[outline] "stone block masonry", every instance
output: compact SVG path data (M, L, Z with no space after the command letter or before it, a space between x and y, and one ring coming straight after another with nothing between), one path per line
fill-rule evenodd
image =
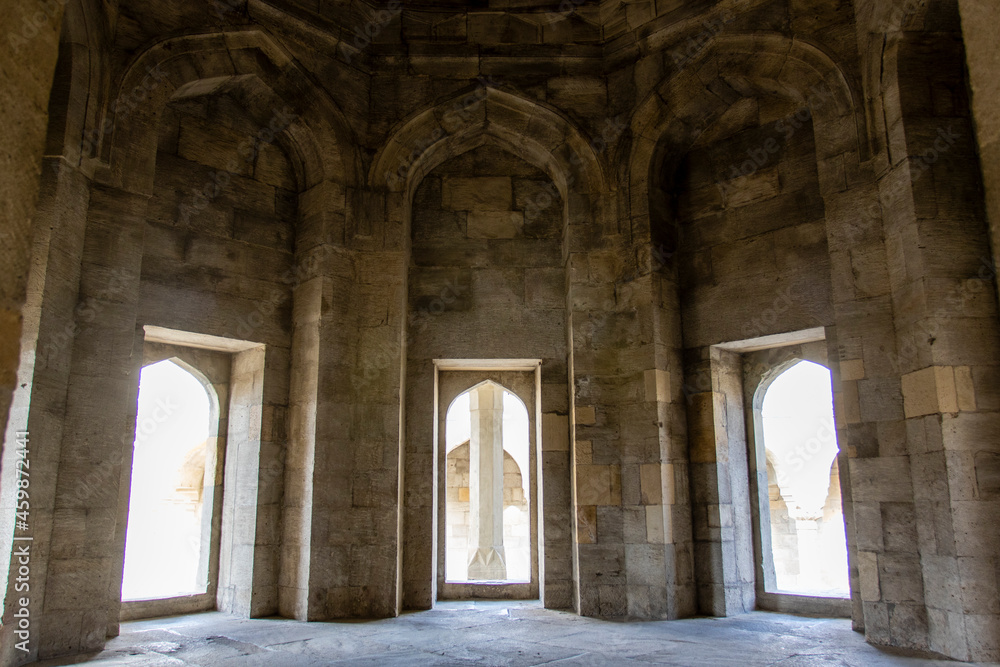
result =
M741 614L759 608L846 614L870 643L981 661L1000 660L1000 549L991 526L1000 504L1000 325L998 321L996 163L995 13L990 2L804 2L457 3L187 3L56 0L9 7L0 49L0 195L0 412L6 419L0 474L0 527L16 525L15 433L31 432L31 597L20 606L16 546L0 541L6 579L0 664L17 664L98 650L138 608L120 603L139 376L151 345L177 345L192 360L211 358L226 418L213 490L219 500L208 598L163 604L209 605L247 618L275 614L304 621L382 617L433 607L450 592L443 575L442 500L472 486L447 489L440 444L441 382L509 380L527 400L532 439L527 520L516 533L529 544L531 581L503 591L587 616L629 620ZM767 465L755 457L754 398L769 369L802 356L831 369L838 453L835 476L847 541L850 601L796 600L770 590L761 508L771 506ZM15 650L18 609L30 613L29 652Z

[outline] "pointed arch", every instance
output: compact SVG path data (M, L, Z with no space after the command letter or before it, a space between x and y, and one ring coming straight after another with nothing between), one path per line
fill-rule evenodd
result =
M448 409L449 411L457 399L462 395L468 393L477 388L483 385L489 384L493 385L510 394L527 410L527 406L522 398L516 394L514 390L507 387L502 384L491 379L486 379L471 385L457 394L449 404Z
M219 423L221 418L218 394L211 380L193 365L174 355L143 364L137 405L135 438L129 463L129 481L125 554L121 584L121 596L127 614L142 606L141 601L199 597L202 604L213 602L217 585L211 576L217 572L218 544L212 527L220 516L214 481L217 477ZM200 415L208 421L200 424L194 419Z
M142 369L166 361L170 362L196 379L207 395L210 407L210 428L209 437L216 437L218 433L218 421L221 408L220 401L215 384L197 367L175 355L172 355L143 364Z
M289 137L301 192L325 180L349 185L359 182L360 168L353 137L343 113L321 87L314 85L288 54L264 31L253 29L182 36L159 42L134 59L122 77L105 127L111 140L101 147L110 171L110 184L138 194L151 193L155 169L158 118L165 104L175 100L217 93L233 94L264 127L277 116L292 121L278 125Z
M406 120L394 131L376 156L368 175L368 183L373 189L384 188L402 198L406 212L416 188L426 175L446 160L488 143L494 144L544 171L553 181L568 206L568 224L582 224L592 220L592 204L605 189L606 179L593 147L581 131L563 116L547 106L512 93L489 86L481 86L416 114Z
M764 397L771 385L776 380L788 370L802 362L806 361L829 368L825 365L813 360L806 359L801 356L795 355L788 358L773 366L763 373L751 399L753 409L762 409Z
M106 14L96 0L71 0L66 3L60 34L59 53L52 89L49 100L45 156L61 156L72 165L78 165L81 159L91 156L99 111L105 103L109 90L106 79L109 28Z
M509 395L523 411L526 418L529 413L528 407L523 398L517 394L514 390L507 387L500 383L490 379L487 379L471 385L454 396L445 409L445 416L450 415L458 402L461 398L481 386L486 385L492 385L503 392L504 396ZM455 443L447 447L447 452L451 451L462 443ZM504 442L504 449L508 450L508 444Z
M859 168L860 160L869 152L867 135L856 114L860 104L844 73L835 62L818 48L804 41L773 33L719 35L677 74L664 80L637 108L630 123L633 138L628 173L632 219L653 214L657 206L655 184L660 183L699 136L741 97L757 94L772 94L796 101L809 108L814 122L821 186L824 196L846 188L842 174Z

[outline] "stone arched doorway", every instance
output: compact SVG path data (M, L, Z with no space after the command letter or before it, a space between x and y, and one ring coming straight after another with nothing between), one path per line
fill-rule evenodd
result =
M517 396L492 381L487 380L459 395L450 405L446 417L445 521L446 525L445 582L461 583L491 580L510 582L531 582L530 486L529 415L526 407ZM477 568L475 556L490 550L503 556L496 561L496 571L484 572L482 567ZM493 536L494 546L482 542L483 535ZM490 418L483 415L491 415L502 428L493 430Z
M771 562L764 562L766 592L826 597L849 598L850 592L847 559L847 548L837 466L838 447L833 414L833 397L829 369L812 361L790 360L767 373L757 389L754 399L755 430L759 437L754 445L763 449L767 463L769 517L761 516L761 539L771 541Z
M540 372L538 360L494 360L466 368L469 360L436 361L437 399L434 434L434 530L434 599L535 599L544 596L544 536L539 516L545 467L540 448L537 382Z
M133 457L122 591L122 601L151 600L205 594L208 590L214 508L215 444L220 416L219 401L211 382L187 364L177 359L167 359L145 366L141 373Z

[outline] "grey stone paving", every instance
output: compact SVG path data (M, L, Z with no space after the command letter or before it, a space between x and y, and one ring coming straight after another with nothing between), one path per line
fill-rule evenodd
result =
M121 636L109 642L104 652L77 660L39 662L36 666L76 664L163 666L266 665L270 667L309 667L321 665L376 665L380 667L420 665L645 665L766 667L856 667L962 665L951 661L916 657L871 646L842 619L817 619L762 612L722 619L700 618L660 622L616 623L543 609L536 603L488 602L440 603L434 610L406 614L396 619L353 622L305 623L284 619L243 619L217 612L123 623Z

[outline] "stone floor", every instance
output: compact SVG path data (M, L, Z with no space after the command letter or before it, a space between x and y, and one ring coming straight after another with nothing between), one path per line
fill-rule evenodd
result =
M613 623L540 608L537 603L465 602L440 604L432 611L405 614L399 618L364 622L306 623L282 619L242 619L216 612L124 623L121 634L101 654L71 661L45 661L35 665L95 664L155 667L181 665L266 665L270 667L336 665L537 665L638 665L661 664L688 667L705 666L856 667L962 665L944 660L923 659L877 649L865 643L862 636L851 631L849 620L817 619L762 612L724 619L702 618L662 622Z

